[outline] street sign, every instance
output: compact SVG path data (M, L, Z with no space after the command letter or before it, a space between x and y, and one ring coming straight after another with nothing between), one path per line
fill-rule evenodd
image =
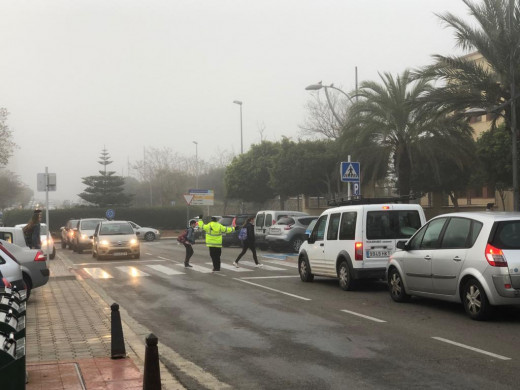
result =
M106 215L107 219L112 220L115 216L115 211L113 209L109 209L106 211Z
M54 173L38 173L37 176L37 191L41 192L52 191L56 191L56 174Z
M192 201L194 196L190 194L185 194L183 195L185 200L188 206L189 205L190 205Z
M359 182L360 180L360 163L358 162L341 162L341 181L344 182Z
M213 206L214 204L214 191L212 190L194 189L190 189L189 192L190 195L193 195L193 198L190 204L190 205L203 206Z
M352 184L353 190L353 195L356 196L360 196L361 194L360 188L360 184L359 182L355 182Z

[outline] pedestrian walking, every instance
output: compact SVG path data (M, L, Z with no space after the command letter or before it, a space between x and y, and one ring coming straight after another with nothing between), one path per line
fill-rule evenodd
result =
M23 230L24 238L27 246L32 249L41 249L41 238L40 234L41 210L34 210L33 214L27 225L24 226L22 230Z
M198 221L194 220L190 220L189 225L190 223L190 225L187 230L186 239L183 243L185 247L186 253L185 257L184 266L188 268L192 268L192 265L188 264L190 259L194 253L194 251L192 245L195 244L195 227Z
M205 231L205 237L206 245L209 249L210 256L212 260L213 266L213 272L220 271L221 262L222 242L222 236L227 233L230 233L234 231L234 227L228 227L221 224L217 222L217 217L211 217L211 222L204 224L203 219L202 221L202 214L198 223L199 227Z
M243 256L249 248L251 250L256 267L262 267L263 265L258 262L255 244L255 232L254 221L255 217L249 217L244 223L242 227L239 235L240 240L244 228L246 233L245 238L241 240L242 244L242 250L233 264L237 268L239 268L238 262Z

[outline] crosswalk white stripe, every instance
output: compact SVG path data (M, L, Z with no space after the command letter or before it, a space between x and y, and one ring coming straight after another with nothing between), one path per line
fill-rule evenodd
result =
M290 268L298 268L298 265L296 264L282 261L270 260L266 260L263 262L267 263L274 264L282 266L286 266Z
M275 271L287 271L287 269L285 268L281 268L267 265L263 264L265 265L262 268L262 269ZM244 261L240 260L238 264L240 265L238 266L245 265L255 267L255 263L252 261Z
M135 267L125 266L119 266L115 268L123 272L128 274L133 277L139 277L146 276L150 276L150 275L142 271L141 271Z
M194 264L189 264L192 265L192 268L188 268L188 269L203 273L211 273L212 271L212 269L211 269ZM184 264L176 264L176 266L179 266L184 267Z
M168 267L161 265L146 265L146 266L159 272L163 273L167 275L174 275L185 274L184 272L178 271Z
M225 263L221 263L221 270L222 268L224 269L235 272L252 272L252 270L251 269L243 268L237 268L232 265L227 264ZM213 264L211 263L206 263L209 264Z
M83 270L89 274L92 278L97 279L107 279L112 278L114 277L102 269L100 268L83 268Z

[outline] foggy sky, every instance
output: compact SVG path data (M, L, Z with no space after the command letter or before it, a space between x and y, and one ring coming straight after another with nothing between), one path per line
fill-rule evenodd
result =
M297 139L306 115L304 107L310 92L303 90L306 86L322 80L348 91L355 88L354 68L358 67L359 80L379 80L378 72L401 73L404 69L430 64L432 54L460 54L452 30L446 29L434 14L448 12L468 18L467 7L459 0L200 0L48 0L44 1L0 0L0 106L9 109L8 123L19 146L8 167L35 191L35 198L43 199L45 194L36 192L36 176L46 168L57 175L58 189L49 196L56 201L78 200L77 194L85 190L80 177L98 174L100 151L106 147L114 163L108 167L126 176L128 164L143 159L143 149L168 147L186 156L195 156L194 140L198 142L198 158L209 162L222 151L240 153L240 108L232 101L243 100L244 151L260 140L260 129L265 127L264 138L278 142L283 135Z

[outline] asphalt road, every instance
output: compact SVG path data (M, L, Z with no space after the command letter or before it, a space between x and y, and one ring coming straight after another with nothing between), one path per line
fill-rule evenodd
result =
M340 289L336 280L317 277L313 283L302 283L298 276L295 257L286 258L269 252L259 252L260 260L266 267L255 269L250 252L245 256L243 266L237 270L230 265L239 252L238 248L223 248L223 267L221 273L211 273L211 263L207 249L202 243L195 246L194 269L183 268L184 249L172 239L142 244L140 260L96 260L87 252L82 255L59 249L74 262L78 273L102 290L130 314L132 318L158 336L160 345L178 353L162 355L162 360L189 389L229 386L238 389L395 389L411 388L432 389L516 389L520 363L520 308L504 308L499 310L494 320L487 322L471 321L461 305L424 299L413 299L410 303L396 304L390 298L383 282L366 283L359 291L345 292ZM207 381L207 376L215 378L216 382Z

